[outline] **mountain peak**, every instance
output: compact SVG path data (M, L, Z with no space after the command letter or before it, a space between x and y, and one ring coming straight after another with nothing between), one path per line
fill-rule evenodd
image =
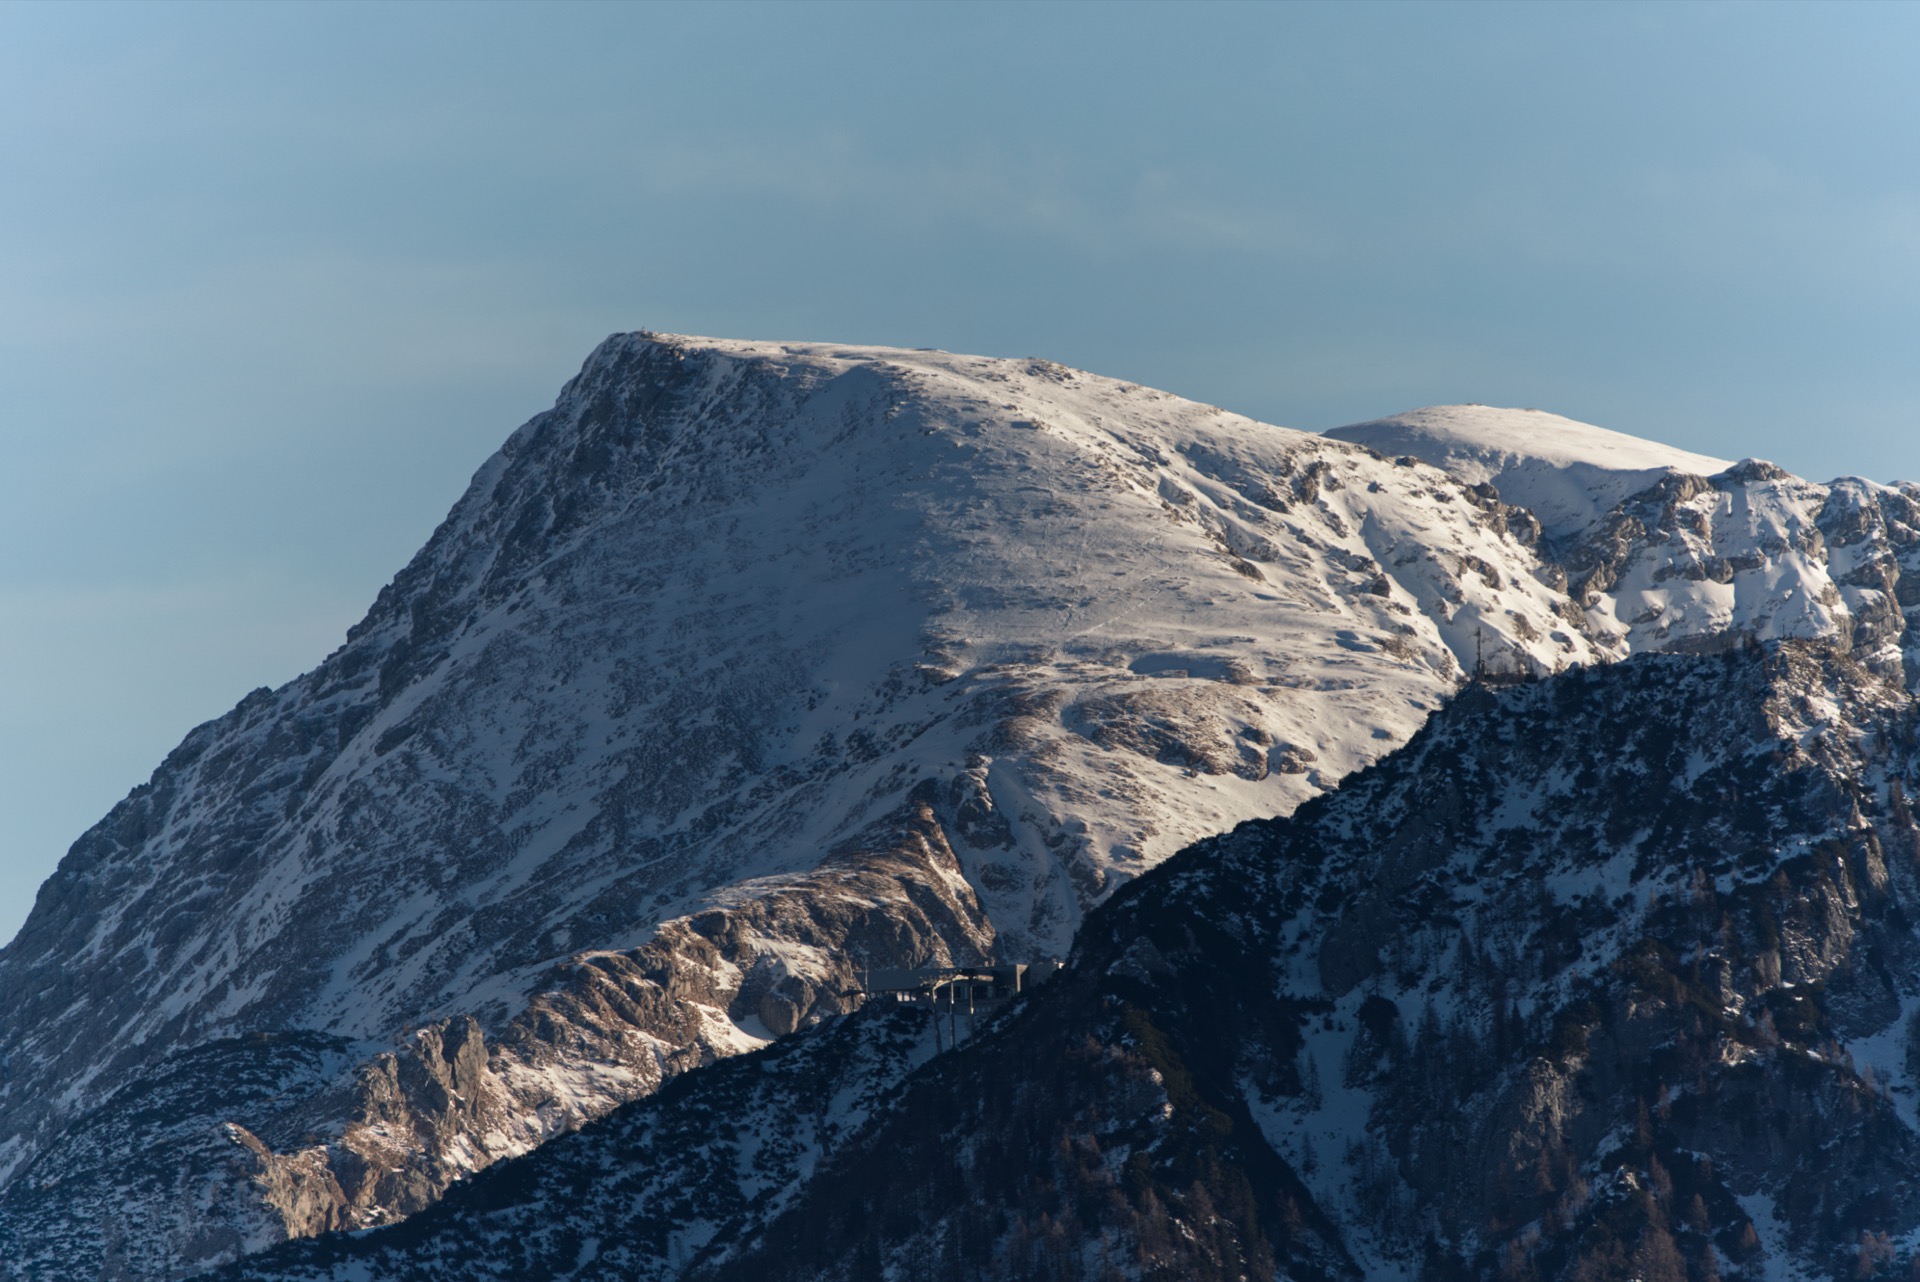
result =
M1732 463L1538 410L1469 404L1425 407L1380 419L1329 429L1325 436L1360 444L1390 457L1410 455L1472 483L1492 482L1504 500L1532 510L1550 538L1566 538L1592 525L1622 500L1672 472L1709 476L1726 469Z

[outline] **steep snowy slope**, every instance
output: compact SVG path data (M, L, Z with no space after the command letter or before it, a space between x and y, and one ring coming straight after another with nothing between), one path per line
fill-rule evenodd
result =
M1567 570L1570 591L1596 641L1635 651L1714 647L1727 637L1842 637L1869 665L1914 687L1920 680L1915 624L1920 587L1920 487L1845 478L1819 486L1751 458L1736 465L1532 410L1447 405L1326 432L1394 457L1419 458L1473 484L1491 484L1503 502L1523 507L1542 525L1542 554Z
M1740 635L1836 637L1877 673L1914 681L1920 519L1910 488L1809 485L1754 463L1706 476L1671 471L1565 544L1540 544L1533 516L1437 469L1037 361L637 335L609 339L547 412L513 435L428 544L320 668L192 733L152 779L74 846L0 964L0 1254L32 1277L167 1277L293 1236L396 1219L430 1204L456 1179L656 1089L667 1078L842 1010L857 966L1061 952L1088 908L1183 845L1249 817L1285 813L1404 741L1480 661L1495 674L1542 673L1654 649L1714 648Z
M1413 456L1474 483L1493 482L1504 501L1528 508L1541 522L1549 538L1564 538L1587 528L1620 503L1673 471L1705 476L1723 471L1731 463L1536 410L1459 405L1428 407L1368 422L1328 430L1326 436L1364 445L1385 456Z

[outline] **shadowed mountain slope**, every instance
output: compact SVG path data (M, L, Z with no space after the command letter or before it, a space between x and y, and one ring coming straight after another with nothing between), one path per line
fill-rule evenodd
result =
M284 1248L231 1276L267 1279L636 1278L1684 1278L1903 1276L1920 1244L1920 1100L1911 1032L1920 1003L1920 834L1907 799L1920 784L1920 716L1912 699L1829 647L1788 644L1776 652L1647 659L1501 691L1469 690L1397 755L1286 820L1249 823L1180 855L1091 915L1067 970L969 1043L918 1065L849 1048L926 1045L925 1014L860 1015L682 1083L548 1149L490 1173L408 1226ZM830 1135L813 1117L854 1122ZM868 1100L856 1117L834 1101Z

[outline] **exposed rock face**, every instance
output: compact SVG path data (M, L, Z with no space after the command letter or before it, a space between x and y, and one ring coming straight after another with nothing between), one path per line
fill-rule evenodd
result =
M601 346L551 410L513 434L430 542L319 668L201 728L70 852L0 964L0 1252L31 1277L171 1277L301 1234L394 1221L429 1205L460 1177L655 1090L672 1076L840 1013L857 966L1060 953L1090 908L1182 846L1253 816L1285 813L1406 740L1473 668L1532 674L1747 635L1837 637L1875 672L1904 674L1914 648L1916 518L1911 492L1850 482L1821 488L1751 465L1705 479L1672 472L1576 539L1556 540L1486 484L1038 361L622 335Z
M934 1032L924 1009L875 1007L676 1079L659 1093L540 1148L537 1161L502 1162L415 1217L364 1238L329 1237L279 1255L256 1256L228 1268L222 1277L328 1277L358 1269L369 1277L421 1279L607 1277L629 1282L663 1282L725 1258L802 1194L812 1173L888 1108L900 1084L935 1055Z

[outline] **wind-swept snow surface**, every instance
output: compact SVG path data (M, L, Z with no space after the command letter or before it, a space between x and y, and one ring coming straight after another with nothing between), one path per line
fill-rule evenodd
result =
M1473 483L1493 482L1504 501L1526 507L1539 519L1549 537L1562 538L1586 529L1625 498L1650 486L1670 471L1712 476L1731 463L1537 410L1471 405L1427 407L1373 421L1331 429L1324 435L1364 445L1386 456L1413 456Z

